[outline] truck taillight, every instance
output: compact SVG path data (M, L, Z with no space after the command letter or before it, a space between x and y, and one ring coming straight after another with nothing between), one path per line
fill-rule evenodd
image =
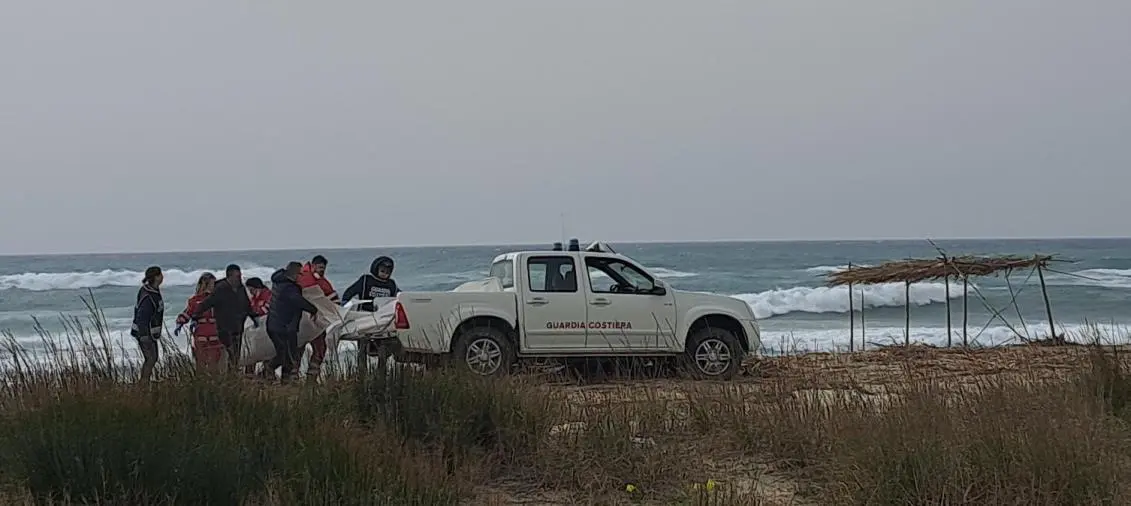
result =
M400 302L397 302L395 306L395 315L394 324L396 329L401 330L406 330L410 328L407 316L403 306Z

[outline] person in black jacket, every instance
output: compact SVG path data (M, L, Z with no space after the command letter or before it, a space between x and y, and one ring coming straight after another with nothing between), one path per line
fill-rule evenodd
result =
M268 365L269 370L273 371L282 366L282 377L285 382L290 379L297 369L298 345L298 332L303 311L310 313L312 317L317 314L317 308L302 296L302 290L296 282L303 265L297 262L290 262L286 267L275 272L272 276L272 296L266 322L268 335L275 348L276 355Z
M385 255L375 259L371 264L370 272L360 277L343 292L342 301L343 305L356 296L364 300L372 300L376 298L384 298L395 297L399 292L396 282L391 278L394 267L393 260ZM373 303L366 302L359 305L359 310L366 311L374 311Z
M258 327L258 321L253 310L248 293L242 282L242 273L238 265L232 264L226 268L226 278L216 283L212 295L203 301L194 313L193 318L197 318L210 309L214 310L218 336L219 340L227 350L229 370L237 370L242 349L242 339L245 319L250 318L254 326Z
M137 341L143 356L143 364L141 370L141 381L149 381L159 357L158 341L161 337L164 313L164 307L163 298L159 288L163 280L163 275L160 267L152 266L146 269L142 285L138 292L134 310L134 314L131 334Z

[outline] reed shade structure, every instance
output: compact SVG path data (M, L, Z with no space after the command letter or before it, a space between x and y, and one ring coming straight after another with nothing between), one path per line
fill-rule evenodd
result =
M905 284L905 345L910 345L910 286L915 283L930 281L943 281L947 288L947 346L951 345L951 334L949 284L950 278L963 279L963 346L967 346L967 332L968 312L966 298L969 278L1003 274L1007 275L1015 270L1035 269L1038 275L1046 311L1053 339L1058 341L1043 272L1054 259L1052 255L1035 255L1031 257L1009 256L942 256L931 259L909 259L884 263L876 266L860 267L849 264L848 268L826 274L827 287L847 286L849 291L850 315L854 312L852 290L854 285L872 285L894 283ZM850 340L854 338L850 331Z

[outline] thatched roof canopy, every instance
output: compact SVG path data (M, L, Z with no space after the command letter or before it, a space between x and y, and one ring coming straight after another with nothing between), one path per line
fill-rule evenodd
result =
M889 262L877 266L861 267L851 267L827 274L827 286L835 286L853 284L911 283L944 279L945 277L985 276L1008 272L1013 270L1046 267L1054 258L1047 255L1037 255L1032 257L1006 256L986 257L966 256L929 259L912 259Z

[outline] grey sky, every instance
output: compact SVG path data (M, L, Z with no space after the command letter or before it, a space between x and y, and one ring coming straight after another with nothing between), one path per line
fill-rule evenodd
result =
M0 11L0 253L264 248L522 242L544 242L558 238L562 212L571 235L612 241L667 240L995 236L1127 236L1131 207L1131 1L1008 0L808 2L800 1L631 1L345 2L200 0L173 2L8 2Z

